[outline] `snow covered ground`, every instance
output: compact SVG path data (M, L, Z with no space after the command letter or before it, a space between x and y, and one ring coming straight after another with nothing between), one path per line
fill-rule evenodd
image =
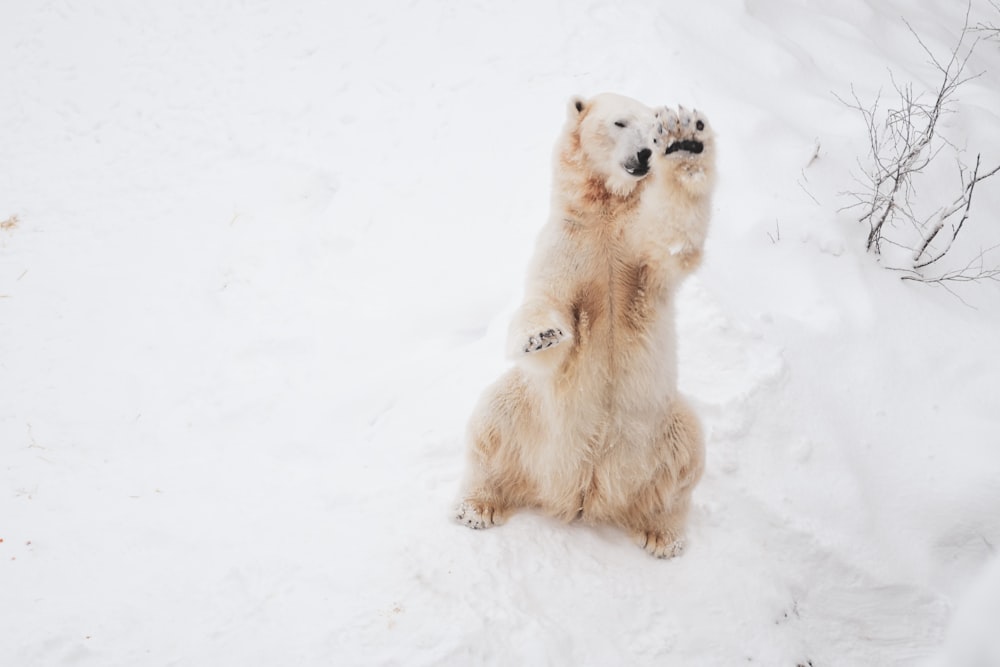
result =
M998 667L1000 659L1000 283L973 283L946 290L898 280L862 250L867 228L843 205L868 144L864 124L835 96L871 99L894 78L930 90L938 80L902 17L934 52L947 57L964 23L965 4L915 0L652 2L162 2L39 0L0 7L0 592L0 665L815 665L914 665ZM707 112L720 136L720 181L705 265L685 287L679 308L681 383L706 424L709 466L696 494L687 554L668 562L653 560L616 530L562 524L525 512L495 531L471 532L449 520L462 467L464 423L480 390L503 368L502 340L548 200L549 158L568 96L608 90L653 103L694 105ZM941 128L970 162L1000 163L1000 41L979 43L958 103ZM999 243L1000 180L979 187L967 233L972 249ZM958 177L925 183L919 196L949 203ZM974 0L970 20L999 22L989 2Z

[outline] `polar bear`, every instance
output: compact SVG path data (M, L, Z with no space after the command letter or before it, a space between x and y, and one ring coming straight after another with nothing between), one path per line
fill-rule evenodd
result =
M674 297L681 280L698 266L708 224L714 180L714 136L704 115L681 108L656 111L631 98L608 93L569 101L567 122L555 148L551 215L538 240L522 304L511 323L508 351L515 363L512 368L484 392L468 424L466 472L456 519L476 529L498 525L519 508L532 508L562 519L611 524L624 528L650 554L663 558L679 555L684 547L684 526L692 492L703 471L704 445L699 421L677 389L677 372Z

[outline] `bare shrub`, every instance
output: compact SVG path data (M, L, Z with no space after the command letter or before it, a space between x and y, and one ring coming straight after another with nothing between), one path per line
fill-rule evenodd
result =
M980 153L976 155L975 166L970 169L961 160L963 152L939 133L941 117L955 112L956 93L963 84L981 75L967 73L967 64L979 40L974 34L979 28L970 28L968 10L960 38L946 61L937 58L910 25L906 25L937 71L940 83L932 95L915 93L912 83L899 83L890 71L893 88L898 98L894 106L881 110L881 94L871 104L862 102L852 88L853 102L840 100L863 117L869 137L868 160L859 162L862 174L856 179L861 189L844 193L854 202L844 208L861 210L859 221L869 224L865 250L878 256L888 268L904 272L903 278L937 284L985 279L1000 280L1000 268L987 267L986 256L992 249L981 250L970 260L957 259L949 255L956 247L956 241L969 222L972 202L977 185L998 173L1000 165L990 170L982 170ZM950 155L957 165L960 188L958 195L946 203L930 202L918 197L918 184L937 174L942 156ZM887 244L899 249L888 261L883 252ZM941 262L948 255L951 262Z

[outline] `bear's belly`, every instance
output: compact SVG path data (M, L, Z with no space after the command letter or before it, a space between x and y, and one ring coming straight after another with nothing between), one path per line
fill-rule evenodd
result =
M601 391L578 393L563 397L549 414L548 434L540 445L545 452L537 469L541 477L560 486L560 495L579 497L581 493L590 491L598 470L621 471L610 473L612 477L639 478L642 466L635 462L645 460L658 439L671 408L672 395L662 374L633 373L624 380L618 378L605 382Z
M578 519L596 522L608 520L628 507L637 493L647 486L656 469L661 453L656 449L665 413L628 415L620 413L593 424L589 430L581 429L558 442L550 441L551 446L534 468L542 502L549 512L567 521Z
M561 371L553 380L556 393L566 399L565 411L571 422L583 415L598 420L629 418L657 406L665 406L676 392L677 367L673 324L665 317L653 318L641 329L612 326L614 321L598 322L574 342L576 348L568 357Z

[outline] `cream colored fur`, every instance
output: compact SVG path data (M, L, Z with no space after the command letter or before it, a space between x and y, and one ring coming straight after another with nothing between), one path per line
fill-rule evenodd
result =
M612 524L624 528L648 551L659 558L678 555L683 548L684 527L692 490L702 474L705 447L698 419L678 392L674 300L677 285L699 264L709 218L714 178L714 139L704 116L664 109L658 113L629 98L606 94L587 100L571 99L567 123L555 149L552 215L541 233L529 275L524 302L511 324L509 351L516 365L485 391L468 427L468 465L457 519L476 529L498 524L518 508L534 508L562 519ZM642 147L654 150L648 175L629 173ZM681 150L664 155L671 142L694 138L705 145L701 154Z

